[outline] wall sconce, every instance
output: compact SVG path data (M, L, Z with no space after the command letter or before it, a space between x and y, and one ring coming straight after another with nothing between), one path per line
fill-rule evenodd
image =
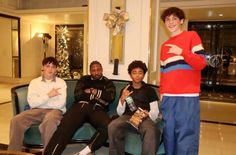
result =
M50 34L48 33L39 33L38 36L40 38L42 38L43 44L44 54L44 58L46 58L46 52L48 48L48 40L50 40L52 38Z

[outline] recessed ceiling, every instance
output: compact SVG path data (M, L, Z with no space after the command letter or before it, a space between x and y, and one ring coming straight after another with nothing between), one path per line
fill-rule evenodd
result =
M186 15L189 20L236 20L236 13L233 13L236 8L236 0L160 0L160 5L161 11L166 8L174 6L181 8L185 11Z
M86 11L84 14L78 13L49 13L43 14L45 13L37 14L23 15L22 14L21 19L31 21L41 22L44 23L61 24L73 24L84 23L84 19L86 18Z
M87 18L87 7L79 7L75 8L68 8L62 9L64 8L56 9L46 9L22 10L18 10L18 15L20 15L21 19L25 20L41 22L45 23L62 24L74 24L83 23L85 18Z
M236 20L236 13L232 13L236 10L236 7L234 6L232 7L223 7L203 8L185 9L186 14L188 19L191 20L225 20Z

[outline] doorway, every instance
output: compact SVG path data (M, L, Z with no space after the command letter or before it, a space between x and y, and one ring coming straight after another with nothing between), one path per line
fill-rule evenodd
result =
M189 22L188 29L197 31L201 38L206 52L208 62L208 66L202 71L202 82L215 85L236 85L236 42L235 37L236 39L236 21L221 21L203 22L197 21L199 22Z
M0 32L0 39L1 43L0 54L1 55L0 60L0 68L1 72L0 73L0 77L9 78L19 78L21 77L20 48L20 18L3 14L0 14L0 23L1 27Z

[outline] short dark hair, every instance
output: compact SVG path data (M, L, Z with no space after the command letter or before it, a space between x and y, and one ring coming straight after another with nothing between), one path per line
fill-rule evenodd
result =
M144 74L146 73L148 69L147 68L146 64L143 62L139 60L135 60L129 64L128 69L128 73L131 74L132 70L136 68L141 68L143 70Z
M52 57L47 57L43 59L42 64L43 66L47 64L51 64L51 63L57 67L58 66L58 62L56 58Z
M185 14L183 10L179 8L175 7L170 7L166 9L165 9L161 15L161 18L164 23L166 18L167 17L171 15L173 15L177 17L181 20L183 19L184 21L185 17Z
M90 64L90 69L91 69L93 65L97 64L101 66L102 67L101 63L98 61L92 61Z

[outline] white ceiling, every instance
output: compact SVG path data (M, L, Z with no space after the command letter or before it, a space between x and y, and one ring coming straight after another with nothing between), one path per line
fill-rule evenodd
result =
M236 20L236 13L232 13L235 11L236 11L236 7L234 6L230 7L216 7L210 8L212 7L206 8L199 8L189 9L185 9L186 15L187 13L187 18L190 20Z

